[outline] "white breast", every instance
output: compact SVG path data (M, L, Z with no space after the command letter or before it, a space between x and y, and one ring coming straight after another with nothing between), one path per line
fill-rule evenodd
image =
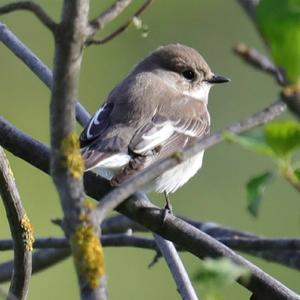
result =
M152 182L143 187L144 191L148 192L153 191L160 193L164 192L168 193L172 193L174 192L188 181L190 178L194 176L201 167L204 153L202 150L200 153L189 159L181 163L170 170L166 171ZM92 171L104 178L110 180L129 162L130 156L123 154L125 155L116 154L104 160L95 168Z
M168 193L172 193L174 192L188 181L192 177L194 176L201 167L204 153L202 150L201 152L186 161L185 161L168 171L167 171L157 178L152 183L147 186L146 190L153 190L159 193L165 192Z

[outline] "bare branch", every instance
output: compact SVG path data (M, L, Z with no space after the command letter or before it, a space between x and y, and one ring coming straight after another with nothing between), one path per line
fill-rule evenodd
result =
M46 248L50 246L57 249L39 250L33 253L32 259L33 263L32 273L36 273L46 269L60 262L70 256L70 252L68 240L64 238L53 238L47 239L37 239L35 244L42 248ZM136 237L123 234L114 234L110 235L105 235L100 238L104 246L109 247L113 246L116 247L135 247L145 249L153 249L159 251L154 240L148 238ZM5 282L9 280L11 276L13 268L13 261L11 261L0 264L0 281L1 283ZM12 248L12 243L11 239L6 241L0 241L1 246L6 247L6 251L7 250Z
M299 254L297 259L295 262L295 252L288 251L289 248L299 249L299 239L268 239L257 237L259 238L243 238L238 240L242 241L241 246L235 236L230 238L219 238L218 240L233 247L233 249L244 251L254 255L268 253L267 249L272 250L270 254L279 257L281 255L285 256L285 262L291 262L294 260L293 268L300 269L300 263ZM40 238L35 240L34 247L37 248L56 248L56 249L37 251L33 255L33 268L32 272L35 273L48 268L58 263L70 255L69 244L65 238L48 238L42 239ZM103 235L101 240L104 247L110 247L135 247L145 249L151 249L158 252L159 250L154 239L132 236L125 234L109 234L107 235ZM13 261L0 264L0 283L5 282L9 280L11 276L13 267ZM2 240L0 243L0 250L9 250L13 248L13 244L12 240ZM251 248L256 248L258 244L258 249L263 248L265 249L261 252L252 252ZM220 232L220 230L227 232L228 229L216 226ZM266 249L262 246L262 242L268 248ZM182 251L185 249L179 248L177 249ZM291 265L286 263L286 265L292 266Z
M0 22L0 40L22 61L27 65L32 72L36 74L39 79L49 88L51 89L53 80L52 73L48 67L25 45L8 29L6 25L5 25ZM90 115L81 104L77 100L76 107L76 116L77 120L82 126L86 126L90 118Z
M90 32L89 37L92 37L97 31L98 30L102 30L105 26L106 25L115 19L129 6L132 1L133 0L117 0L114 4L94 19L89 22L90 28Z
M0 287L0 297L4 298L2 299L13 300L18 300L15 296L10 293L6 291L5 290L3 287Z
M256 68L269 74L273 76L279 85L283 86L287 84L287 81L284 76L282 72L266 57L259 53L256 49L247 47L247 46L243 44L239 44L234 48L234 52L239 56L247 63Z
M14 256L14 261L13 265L14 271L12 275L10 288L9 289L9 295L15 295L14 296L19 299L26 299L27 297L32 266L31 264L32 260L31 251L32 253L33 233L32 226L27 216L21 201L9 163L1 146L0 148L0 191L3 201L13 240ZM7 297L11 300L11 296Z
M42 249L44 250L39 250L34 252L32 256L32 273L36 273L40 271L42 271L63 260L69 257L70 255L70 250L68 249L48 249L46 250ZM11 277L13 268L13 261L10 261L0 264L0 282L4 282L8 281Z
M85 197L82 177L84 170L84 162L81 156L79 142L75 129L75 100L77 96L78 82L85 37L87 29L89 9L89 0L63 0L62 18L56 33L52 93L50 107L51 149L50 164L51 174L60 198L64 216L63 227L66 236L70 242L73 259L75 266L79 284L81 299L98 300L107 299L106 279L103 250L99 237L99 225L90 215L90 207L85 204Z
M300 251L300 238L267 238L241 232L241 235L232 234L229 230L223 227L218 227L220 230L225 231L233 236L222 237L211 234L210 235L222 243L231 248L239 251L255 253L256 252L281 251ZM115 233L111 234L105 234L101 236L101 240L104 246L129 246L157 250L155 240L122 233L118 234ZM47 237L49 238L38 238L34 240L33 247L35 249L44 249L51 248L62 249L69 248L69 244L68 239L62 238ZM13 240L7 239L9 240L0 240L0 251L6 251L14 248ZM300 265L295 268L300 270ZM180 247L179 250L183 250Z
M149 238L139 237L131 235L125 234L107 234L100 237L102 242L103 246L110 247L135 247L139 248L148 249L158 250L154 239ZM47 238L38 238L34 241L33 246L34 249L46 249L50 248L57 249L69 249L70 245L68 240L65 238L59 238L49 237ZM0 251L5 251L13 249L13 241L9 239L7 240L0 240Z
M129 18L125 23L113 32L107 36L101 39L91 39L87 40L86 45L88 46L93 44L95 45L104 44L110 41L125 31L133 22L134 18L136 18L142 15L149 6L154 0L146 0L142 6L134 13L134 15Z
M42 8L41 6L33 2L29 1L18 1L16 2L7 4L0 7L0 15L6 14L9 13L20 10L26 10L32 12L41 22L44 25L53 33L55 34L56 29L57 25L51 18Z
M161 253L164 257L167 263L176 284L179 293L183 299L198 300L198 298L190 280L185 268L179 256L173 243L164 239L158 235L154 233L154 238Z
M257 238L253 238L241 237L237 236L232 238L219 238L218 240L228 246L228 247L242 251L248 250L255 251L272 251L270 250L278 251L282 250L287 251L300 251L300 239L294 238Z
M255 22L256 17L255 12L256 5L258 4L259 0L237 0L238 2L253 22Z
M101 222L108 213L110 211L114 209L119 205L127 198L146 184L164 172L172 168L183 161L190 158L201 151L219 143L223 140L223 135L227 132L238 134L242 133L268 122L281 114L285 109L285 104L281 101L276 101L268 107L261 111L241 121L231 125L222 130L216 132L207 138L201 139L193 145L185 149L178 155L172 155L153 164L141 172L131 178L119 187L115 188L102 199L98 204L96 209L93 213L95 214L95 218Z

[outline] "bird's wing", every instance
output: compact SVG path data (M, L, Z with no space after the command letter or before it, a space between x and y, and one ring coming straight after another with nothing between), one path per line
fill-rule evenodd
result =
M125 165L130 160L130 156L127 153L127 148L130 137L128 134L128 128L114 122L114 114L115 104L112 102L105 102L91 119L89 123L81 134L80 137L81 153L85 162L85 169L88 170L98 166L102 163L103 164L113 168L121 165Z
M205 104L190 98L183 101L176 102L165 107L160 107L150 121L138 130L133 137L129 145L129 148L132 155L130 162L122 171L113 178L112 183L116 185L120 184L136 173L149 165L154 161L161 158L166 157L177 151L181 150L187 145L194 142L198 138L203 137L209 134L210 120L208 112Z
M156 113L149 122L136 133L132 139L129 145L130 150L139 155L147 155L148 152L159 152L161 157L181 149L190 141L208 134L209 132L210 118L205 104L192 98L187 97L178 101L174 101L169 105L162 106L158 108Z

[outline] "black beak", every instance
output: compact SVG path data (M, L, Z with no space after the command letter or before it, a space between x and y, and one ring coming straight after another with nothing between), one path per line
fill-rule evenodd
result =
M212 78L207 80L208 83L215 84L230 82L230 79L227 78L223 76L217 75L213 75L213 77Z

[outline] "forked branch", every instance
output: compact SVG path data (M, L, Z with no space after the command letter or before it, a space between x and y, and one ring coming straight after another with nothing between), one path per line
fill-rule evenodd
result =
M256 49L247 47L246 45L242 44L238 44L234 49L235 53L242 58L245 62L254 67L273 76L279 85L283 86L287 84L287 80L285 79L284 75L281 70L280 70L265 56L259 53Z
M123 25L118 28L113 32L105 37L101 39L88 39L86 43L87 46L92 45L97 45L104 44L110 41L119 35L123 32L133 23L134 19L140 17L146 10L154 0L146 0L142 6L126 21Z
M115 19L129 6L132 1L133 0L117 0L114 4L98 16L89 22L90 28L89 37L92 37L98 30L102 30L105 26L106 25L111 22Z
M0 7L0 15L7 14L13 12L22 10L26 10L31 12L39 19L41 23L47 27L54 35L57 27L57 25L41 6L31 1L19 1L7 4Z

